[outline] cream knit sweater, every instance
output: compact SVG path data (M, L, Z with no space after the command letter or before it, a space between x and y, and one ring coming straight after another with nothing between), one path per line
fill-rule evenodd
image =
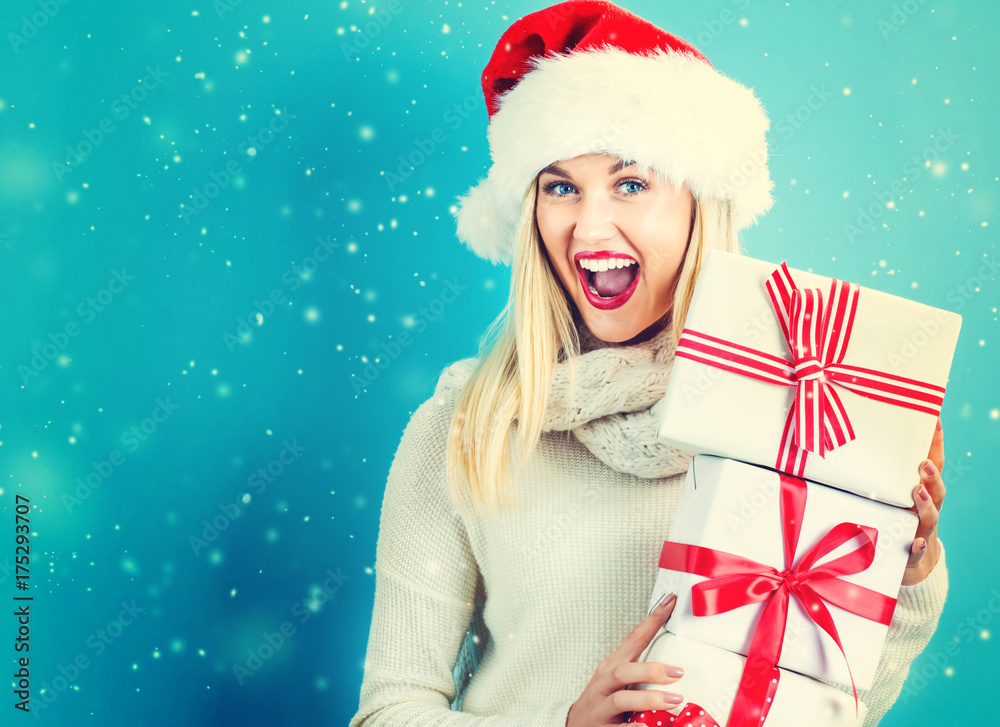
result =
M466 520L452 504L445 477L446 436L459 390L468 374L470 358L446 368L432 397L419 406L406 427L391 466L383 502L375 566L375 599L359 708L349 727L427 727L433 726L565 727L568 711L602 661L646 615L661 546L668 535L685 472L651 479L610 468L568 431L545 431L523 474L513 480L522 504L493 523L484 516ZM923 583L902 587L873 689L858 694L869 710L865 727L875 725L898 697L912 660L923 650L933 633L948 590L943 550L938 564ZM468 686L460 713L449 708L457 693L452 671L471 622L472 632L489 641L483 658ZM486 600L481 617L474 603Z

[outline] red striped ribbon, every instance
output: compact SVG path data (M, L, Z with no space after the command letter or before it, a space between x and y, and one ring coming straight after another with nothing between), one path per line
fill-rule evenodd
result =
M766 287L792 359L774 355L687 328L682 331L676 355L750 378L796 389L795 398L786 418L775 468L799 477L804 476L807 453L812 452L821 457L856 438L855 433L843 403L834 386L838 386L870 399L934 415L940 414L945 391L943 387L873 369L843 363L851 337L860 293L860 286L833 279L825 299L821 289L801 289L796 286L784 261L766 281Z

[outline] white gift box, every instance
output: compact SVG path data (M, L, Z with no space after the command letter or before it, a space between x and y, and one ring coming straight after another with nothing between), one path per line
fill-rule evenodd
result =
M927 457L938 415L868 398L835 382L829 386L840 399L856 438L820 456L815 450L806 455L804 469L791 469L779 460L786 421L796 395L796 387L759 380L703 362L720 358L699 352L700 361L684 357L685 344L679 347L664 398L659 404L659 439L692 452L718 455L775 468L891 504L910 508L920 462ZM961 324L960 315L866 288L859 288L852 328L841 363L928 384L935 395L943 396ZM762 352L765 365L774 356L791 362L792 354L765 284L779 265L713 249L706 254L685 323L689 343L715 345L706 336ZM820 289L828 309L831 279L803 271L788 269L796 289Z
M713 456L699 455L694 458L681 491L669 541L731 553L781 571L785 570L779 472ZM841 580L896 599L919 520L913 512L806 481L806 502L793 566L799 564L804 554L838 524L845 522L876 528L877 537L873 563L860 573L840 576ZM793 595L789 600L786 628L778 666L814 677L851 686L848 662L858 690L871 688L889 626L848 611L825 601L840 637L848 663L833 639L809 617L801 602ZM691 589L708 577L660 567L649 608L671 592L678 598L669 622L670 631L746 656L766 602L747 604L729 611L705 616L694 616ZM856 549L862 539L855 537L816 562L819 566Z
M669 691L681 694L684 700L680 706L666 711L678 715L695 705L703 709L720 725L727 725L746 657L665 631L665 626L656 634L639 659L643 662L657 662L681 667L685 674L673 684L649 683L638 684L636 688ZM856 711L854 697L815 680L782 669L775 693L763 727L861 727L868 711L864 703L859 701Z

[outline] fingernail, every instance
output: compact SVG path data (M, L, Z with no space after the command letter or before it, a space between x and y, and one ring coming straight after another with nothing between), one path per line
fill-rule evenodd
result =
M940 418L938 418L936 422L936 431L941 431L942 429L942 423Z
M933 463L929 459L923 463L923 471L927 476L932 477L936 475L936 469Z
M923 551L926 549L927 545L927 543L925 539L922 543L921 547L920 545L920 550Z
M659 610L662 611L666 610L668 606L676 600L676 595L673 593L671 593L662 600L658 607Z
M683 676L684 672L682 668L675 666L667 666L664 668L665 676L673 678L679 678Z
M918 493L921 499L925 501L929 500L930 498L929 494L926 489L922 484L919 488Z
M683 700L683 696L678 694L667 692L663 692L662 697L664 704L670 705L674 706L680 704Z

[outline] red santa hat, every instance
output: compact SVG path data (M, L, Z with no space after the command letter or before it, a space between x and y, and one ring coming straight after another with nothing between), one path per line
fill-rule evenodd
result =
M489 117L488 137L493 164L486 177L461 198L455 214L458 238L482 259L511 264L514 234L525 192L538 173L550 164L586 153L604 153L646 165L663 179L686 186L696 199L730 199L737 229L752 225L772 204L765 135L770 121L753 91L717 71L694 46L607 0L570 0L525 16L502 35L481 78Z

